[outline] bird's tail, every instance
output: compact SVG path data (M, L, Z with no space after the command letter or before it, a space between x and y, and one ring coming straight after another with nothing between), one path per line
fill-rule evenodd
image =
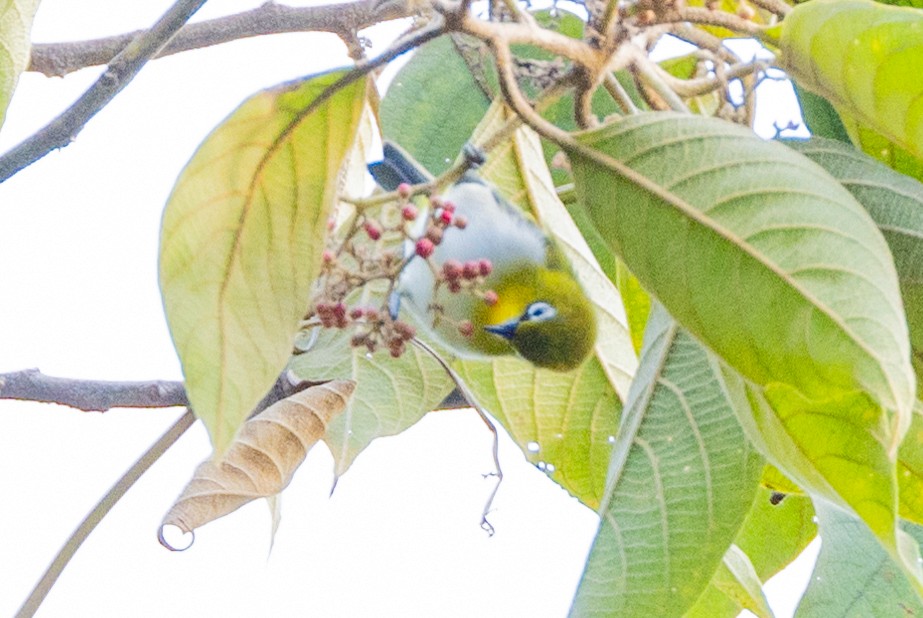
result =
M406 183L411 185L429 182L433 179L431 175L405 151L392 142L385 142L383 146L383 160L369 164L368 169L371 174L379 185L386 190L391 191L395 190L399 184Z

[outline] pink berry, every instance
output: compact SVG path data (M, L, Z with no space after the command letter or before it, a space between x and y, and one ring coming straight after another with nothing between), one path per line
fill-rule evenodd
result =
M463 278L470 280L474 279L479 276L480 272L479 262L473 260L465 262L463 266L463 270L462 274Z
M456 210L456 206L455 204L451 202L446 201L442 203L442 209L450 214L454 214L455 210Z
M451 224L453 219L453 213L445 209L440 212L439 219L443 224L447 226Z
M400 183L396 188L398 194L401 198L406 199L411 195L412 190L411 186L407 183Z
M332 264L335 260L335 255L333 251L327 249L322 252L322 261L326 264Z
M371 221L366 221L363 226L364 229L371 240L376 241L381 238L381 229L375 222Z
M462 215L455 215L453 222L454 226L459 229L466 229L468 222L467 218Z
M417 218L418 214L418 209L414 205L410 204L405 204L401 210L402 218L406 221L413 221Z
M484 293L483 301L489 306L494 306L499 300L498 296L496 292L492 290L489 290Z
M463 267L462 263L454 259L448 259L443 265L443 273L446 279L449 281L457 280L463 274Z
M470 337L473 335L474 329L473 325L469 320L465 320L459 323L458 328L459 332L465 337Z
M364 312L362 308L358 307L354 307L354 308L350 310L349 314L352 319L356 320L362 317Z
M427 258L433 254L435 247L433 241L428 238L421 238L416 242L415 249L416 254L421 257Z
M492 264L489 259L483 258L478 263L479 272L482 277L486 277L490 275L492 271Z

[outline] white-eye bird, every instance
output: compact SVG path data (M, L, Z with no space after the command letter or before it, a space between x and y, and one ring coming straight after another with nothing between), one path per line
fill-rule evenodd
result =
M596 321L593 307L556 245L532 219L508 202L474 172L469 170L440 196L443 204L455 204L454 214L467 220L464 229L447 228L431 259L440 267L449 259L463 263L488 259L492 267L483 285L497 294L496 302L491 305L475 295L466 293L451 293L443 284L434 295L435 274L426 260L416 257L408 263L397 284L401 308L406 307L453 351L464 357L485 357L517 353L535 365L561 371L572 370L582 363L593 348L596 337ZM431 176L398 147L386 142L383 161L369 165L369 170L383 189L394 190L400 183L417 184L431 180ZM483 153L466 151L470 161L483 162ZM465 336L457 326L466 320L474 327ZM431 307L441 305L443 317L435 320Z

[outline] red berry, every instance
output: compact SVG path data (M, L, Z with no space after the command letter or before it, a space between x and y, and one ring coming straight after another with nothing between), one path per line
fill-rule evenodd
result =
M411 195L412 190L411 186L407 183L401 182L396 188L398 194L401 198L406 199Z
M371 221L366 221L363 226L364 229L371 240L376 241L381 237L381 229L375 222Z
M334 262L336 257L333 251L327 249L322 252L322 261L326 264L331 264Z
M394 330L402 341L406 341L412 339L415 335L415 329L408 323L401 321L395 321L393 327Z
M378 320L379 316L379 313L377 309L373 307L370 307L365 310L365 315L368 320L373 322Z
M462 288L461 283L457 280L453 280L448 282L448 288L451 293L456 293L460 292Z
M462 275L463 269L462 263L454 259L448 259L443 265L443 274L447 281L452 281L456 280Z
M421 238L416 242L415 249L416 254L421 257L427 258L433 254L435 247L433 241L428 238Z
M453 215L456 209L456 205L455 204L451 202L446 201L441 204L443 205L442 206L443 210Z
M489 276L492 271L492 262L488 259L484 258L478 261L479 274L483 277Z
M339 320L345 318L347 314L347 310L346 305L340 302L332 307L331 314Z
M418 209L414 205L410 204L405 204L401 210L402 218L406 221L413 221L417 218L418 214Z
M465 337L470 337L473 335L474 329L473 325L469 320L465 320L459 323L458 328L459 332Z
M479 262L475 261L466 261L463 266L463 271L462 276L466 279L470 280L474 279L479 276L480 272Z
M494 306L499 300L497 293L493 290L489 290L484 293L483 301L489 306Z
M362 308L358 307L354 307L354 308L350 310L349 314L351 318L355 320L361 318L364 312Z
M455 215L453 222L454 226L459 229L466 229L468 222L467 218L462 215Z
M445 208L439 213L439 219L443 224L447 226L451 224L453 219L453 213Z

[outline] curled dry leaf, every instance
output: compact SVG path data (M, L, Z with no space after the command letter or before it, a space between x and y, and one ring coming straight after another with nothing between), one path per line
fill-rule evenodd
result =
M343 411L355 387L355 381L336 380L304 390L276 403L245 423L237 437L221 460L206 460L198 466L192 479L165 516L158 537L162 545L175 550L163 537L163 528L170 524L187 533L233 511L254 499L276 495L285 488L313 445L323 437L330 420Z

